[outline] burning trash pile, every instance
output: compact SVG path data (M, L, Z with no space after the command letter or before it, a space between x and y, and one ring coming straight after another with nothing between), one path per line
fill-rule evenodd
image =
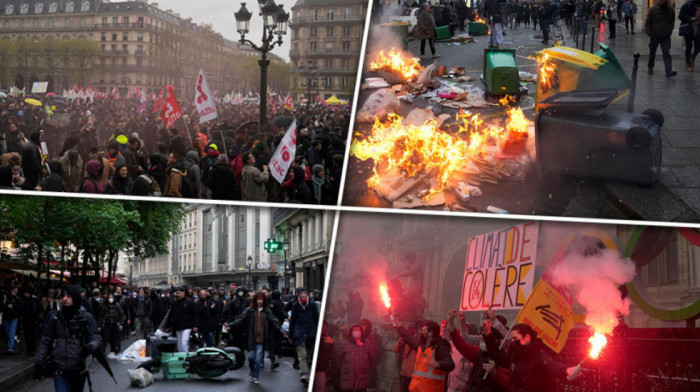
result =
M377 116L368 137L357 134L351 146L350 153L359 159L373 161L373 176L367 181L368 187L393 204L394 208L409 208L441 205L445 203L444 192L452 188L463 202L482 194L480 187L483 183L497 184L501 181L523 181L530 162L528 143L531 126L520 108L507 108L505 120L495 119L486 122L477 115L462 111L455 115L455 122L447 130L442 126L449 116L443 115L437 119L429 109L415 109L405 118L393 113L387 114L385 122ZM424 188L414 195L407 193L416 186Z
M396 83L402 83L411 80L420 75L424 68L419 62L418 58L412 57L409 53L393 48L387 51L380 49L375 59L369 64L369 71L379 73L388 83L392 83L387 78L392 76L398 79Z

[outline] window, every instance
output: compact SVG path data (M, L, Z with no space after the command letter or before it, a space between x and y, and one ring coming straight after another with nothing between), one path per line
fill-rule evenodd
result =
M82 27L86 27L86 19L85 17L81 17L80 20L80 26Z
M48 12L51 13L56 13L58 8L58 6L57 2L52 2L49 4L49 8Z
M124 26L128 27L129 25L129 18L130 17L126 16L123 18L123 22Z
M53 28L54 26L54 19L49 19L48 22L48 26L49 28Z
M332 87L332 77L328 76L327 76L323 78L324 86L325 87Z
M128 46L127 44L123 44L122 47L122 53L124 54L128 54Z
M117 51L117 46L116 44L112 44L111 47L111 49L112 53L116 53Z
M325 69L332 69L332 60L328 59L326 59L325 62Z
M24 28L24 20L19 20L19 28Z
M106 41L106 32L102 32L101 35L101 41Z
M334 10L330 9L328 10L327 11L327 16L326 14L327 20L331 21L334 20Z
M326 53L332 53L333 51L333 43L331 42L327 42L325 45L325 49Z
M310 30L310 37L317 37L317 28L315 27L311 27Z
M117 41L117 33L112 33L112 39L110 40L114 41Z
M43 11L43 4L41 3L36 3L35 6L35 14L41 14Z
M143 42L143 32L138 32L137 35L137 41L142 42Z
M292 39L297 39L298 37L298 30L297 28L293 28L292 31Z
M39 20L37 19L36 18L33 22L33 24L34 28L38 28L39 26Z
M345 26L347 27L343 27L343 36L345 37L349 37L351 34L351 27Z
M309 48L309 53L316 53L317 45L317 43L315 42L311 42Z
M105 51L105 49L106 45L102 44L101 47L103 54ZM104 61L102 64L104 65ZM103 58L102 60L104 60Z
M326 30L326 36L328 37L332 37L333 35L333 27L327 27Z
M143 54L143 45L138 45L137 47L136 54Z
M318 11L317 9L313 9L311 12L311 20L313 21L317 21L318 19Z
M345 8L343 13L345 21L351 19L351 8Z
M7 20L6 19L3 23L3 27L6 29L10 28L9 27L9 21Z
M127 41L128 39L128 32L123 32L122 39L123 41Z
M102 27L107 27L108 25L108 21L107 17L102 17Z
M343 69L346 70L350 70L350 61L348 60L344 60L343 65Z
M112 17L112 23L113 27L117 27L118 25L118 17Z
M342 48L343 52L349 52L351 47L350 42L351 41L343 41L342 44Z
M348 87L349 83L349 78L347 77L343 77L341 80L341 87L344 88Z
M27 14L29 10L29 4L25 3L22 3L20 6L20 14Z

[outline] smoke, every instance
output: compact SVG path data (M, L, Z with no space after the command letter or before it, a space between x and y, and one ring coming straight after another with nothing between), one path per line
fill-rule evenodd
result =
M629 313L630 302L629 298L622 298L618 286L632 280L635 274L635 265L631 260L620 257L616 250L603 248L598 240L592 237L579 237L568 247L566 256L556 265L551 269L551 278L554 285L571 287L574 297L586 310L585 323L601 333L610 334L618 323L617 314L625 315Z

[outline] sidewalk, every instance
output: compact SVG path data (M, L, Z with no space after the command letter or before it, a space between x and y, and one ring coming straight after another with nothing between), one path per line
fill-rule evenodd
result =
M24 351L24 342L15 345L15 351L19 353L15 355L7 355L7 339L3 331L0 335L0 391L12 390L12 387L25 380L33 374L34 364L34 356L28 356Z

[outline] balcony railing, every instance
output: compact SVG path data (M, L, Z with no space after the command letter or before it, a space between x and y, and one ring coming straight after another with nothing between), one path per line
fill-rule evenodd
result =
M334 15L331 19L326 15L320 15L317 17L299 17L293 18L290 22L291 25L297 24L308 23L332 23L355 22L363 22L365 19L365 15L359 14L352 14L348 15Z
M154 31L159 31L158 27L143 23L99 23L94 25L94 29L144 29Z

